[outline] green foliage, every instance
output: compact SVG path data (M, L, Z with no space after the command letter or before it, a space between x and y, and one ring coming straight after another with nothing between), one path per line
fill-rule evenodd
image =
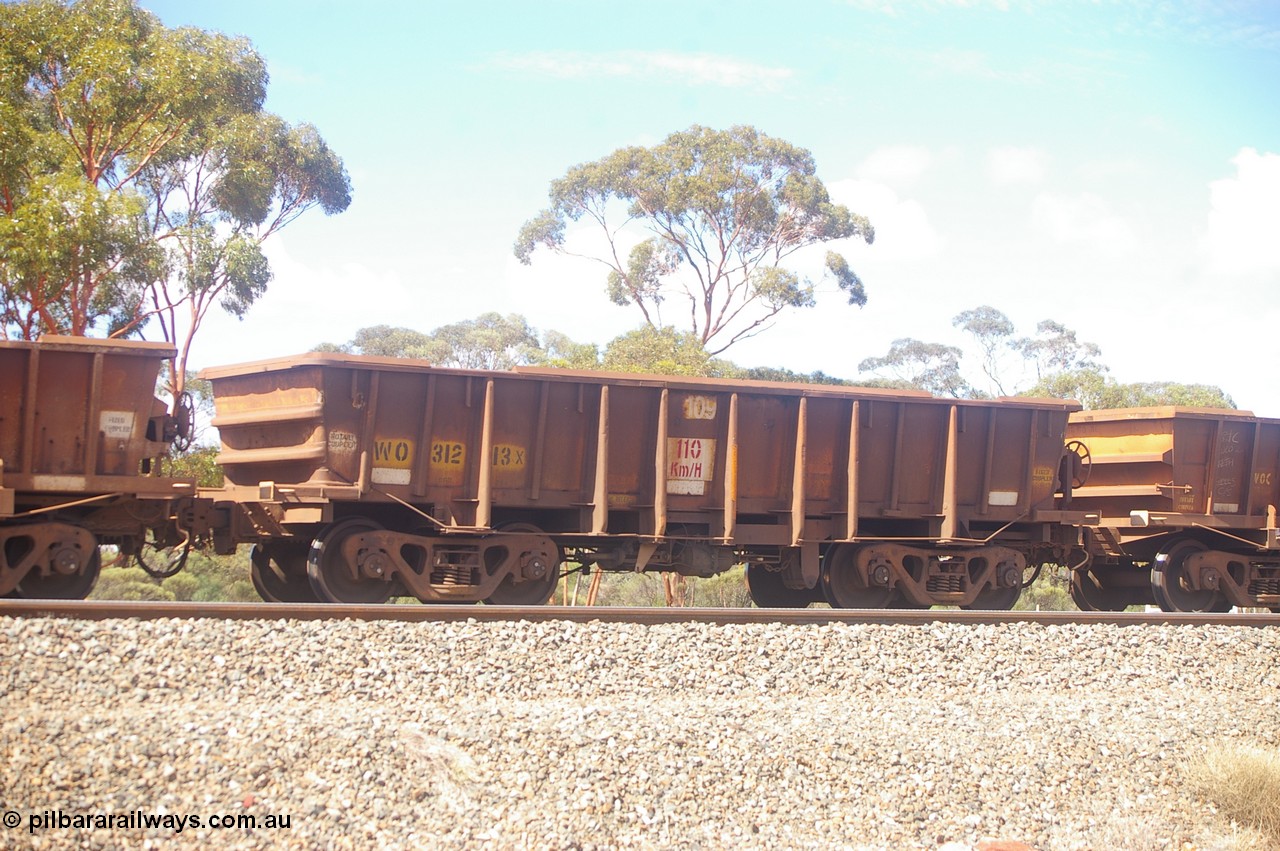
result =
M170 601L177 600L205 602L249 602L261 600L250 581L248 553L246 548L232 556L219 556L197 550L192 551L183 570L171 577L162 580L151 577L142 568L135 566L116 566L104 568L90 596L95 599ZM149 560L159 563L163 561L161 557L148 555Z
M1078 341L1075 332L1055 321L1047 319L1038 323L1036 336L1013 340L1010 345L1035 367L1037 380L1042 380L1047 376L1055 373L1086 370L1105 373L1106 367L1100 365L1095 359L1101 356L1100 348L1096 344Z
M123 195L102 190L73 173L35 174L24 182L26 191L7 204L0 202L0 293L0 321L6 334L31 339L50 330L72 331L139 304L156 256L136 237L143 220L143 202L135 195Z
M544 343L541 352L533 362L538 365L566 369L595 370L600 368L600 352L596 345L576 342L563 333L556 331L547 331L544 336Z
M783 368L769 367L752 367L742 369L740 377L751 380L841 386L855 386L854 382L828 375L821 371L805 374Z
M999 364L1002 351L1010 347L1009 342L1015 329L1013 323L1001 311L986 305L964 311L953 318L953 326L958 327L970 334L977 340L982 356L982 369L996 395L1005 395L1006 391L1001 379Z
M686 604L692 606L727 608L747 608L754 605L745 581L745 566L737 565L726 572L708 578L689 578L686 593Z
M185 479L194 479L199 487L217 488L222 486L224 481L222 468L217 464L218 447L196 445L183 452L174 453L161 460L160 475L167 477Z
M825 264L829 273L834 277L839 288L848 295L848 301L849 305L864 306L867 301L867 297L863 283L860 278L850 267L846 258L835 252L827 251L825 258Z
M612 371L694 376L733 377L739 373L737 367L727 361L713 358L696 334L689 332L680 332L669 327L657 328L643 326L612 340L606 348L602 361L603 368Z
M667 605L661 573L619 573L609 572L602 576L597 605L627 607L662 607ZM753 605L745 583L744 566L738 565L723 573L709 578L690 577L686 579L685 604L689 606L727 608L747 608ZM568 580L569 603L585 604L587 580L585 573L574 597L574 577ZM563 590L557 590L554 602L559 603L563 598Z
M184 571L163 580L163 589L173 595L174 599L180 601L191 601L199 591L201 586L200 579L188 572Z
M1221 388L1213 385L1156 382L1120 384L1096 369L1081 369L1049 375L1028 390L1025 395L1076 399L1087 409L1110 409L1134 407L1177 406L1235 409L1235 403Z
M145 168L198 151L200 134L228 112L260 108L265 91L265 66L244 42L190 30L167 30L149 13L126 0L83 0L72 5L38 0L0 6L0 88L9 98L15 145L1 174L5 214L31 224L51 199L65 206L63 219L44 217L44 228L21 230L24 245L9 245L1 256L44 254L38 268L3 265L7 329L31 336L49 332L85 334L107 315L117 325L142 306L141 292L157 271L154 253L145 264L136 261L152 240L139 183ZM79 204L65 204L71 196L82 199Z
M1171 382L1141 382L1117 385L1117 392L1105 402L1105 407L1136 407L1169 405L1178 406L1232 409L1236 407L1234 400L1216 385L1190 384Z
M979 352L981 372L992 394L1076 399L1087 409L1174 405L1194 407L1235 408L1233 400L1218 386L1169 382L1119 383L1107 375L1107 367L1100 363L1101 351L1096 344L1080 341L1074 331L1049 318L1038 323L1035 336L1015 337L1015 327L1004 313L986 304L957 314L951 323L974 339ZM957 347L904 338L895 340L885 356L862 360L859 371L876 373L874 379L860 383L894 388L926 390L938 395L966 398L988 398L988 392L978 389L962 365L963 351ZM1024 371L1037 376L1034 385L1019 390L1005 379L1009 359L1017 357Z
M610 249L595 259L607 267L606 293L616 305L635 305L653 330L662 330L661 307L672 298L688 306L689 331L713 356L768 327L771 319L786 308L813 306L813 285L782 266L784 261L803 248L840 239L861 238L871 244L875 235L869 221L832 202L808 151L744 125L722 131L696 126L673 134L653 148L625 147L595 162L575 166L549 187L551 206L524 224L513 248L518 259L527 265L538 247L573 256L566 242L567 223L585 220L600 226ZM830 252L825 266L853 305L866 303L865 288L841 255ZM647 235L624 252L637 230Z
M103 569L89 597L91 599L145 601L172 601L177 598L174 593L162 587L159 582L151 577L139 567L111 567Z
M379 325L359 329L349 343L338 346L326 344L316 347L317 351L333 350L373 356L427 359L431 340L429 336L420 332L407 328Z
M606 606L633 607L661 607L666 604L661 579L657 574L645 573L610 573L603 574L596 604ZM576 599L579 605L585 603L587 580L584 576ZM574 601L573 579L569 579L570 603ZM560 602L562 592L558 590L557 595L553 602Z
M183 572L162 582L165 587L180 575L194 578L198 584L188 599L203 602L215 602L219 601L240 602L260 601L260 597L252 585L250 577L250 567L247 547L242 547L234 555L224 556L198 551L193 551Z
M129 335L156 316L165 338L180 348L170 391L182 391L190 340L213 303L241 317L265 290L272 274L260 247L263 240L313 206L335 214L350 203L350 184L341 162L311 125L291 125L263 110L267 80L266 65L247 40L189 28L168 29L133 0L27 1L0 5L0 235L0 323L6 336L33 339L44 333Z
M360 329L349 343L339 346L324 343L318 350L339 351L386 357L401 357L425 360L439 366L478 369L510 369L514 366L542 362L549 356L540 344L537 331L519 314L502 315L490 311L474 319L442 326L427 334L406 328L382 325ZM555 337L555 344L576 357L583 354L570 339L561 334Z
M1070 595L1070 571L1065 567L1057 565L1046 565L1039 576L1029 588L1024 589L1014 609L1020 611L1076 611L1077 607Z
M961 350L956 347L924 342L913 338L902 338L894 340L886 356L865 359L859 365L859 372L884 372L889 385L926 390L935 394L962 398L972 394L972 388L960 373Z
M541 352L537 333L523 316L512 314L505 317L491 311L477 318L443 326L431 333L429 347L430 359L441 365L477 369L506 369L535 361Z
M668 327L657 329L645 325L611 340L603 353L595 344L577 343L558 330L539 333L523 316L488 313L475 319L443 326L427 334L408 328L381 325L359 329L351 340L344 344L322 343L313 350L393 357L419 358L443 366L505 369L524 364L557 368L732 378L779 382L836 385L877 385L874 381L853 382L818 371L806 374L775 367L743 368L727 360L713 357L696 335Z

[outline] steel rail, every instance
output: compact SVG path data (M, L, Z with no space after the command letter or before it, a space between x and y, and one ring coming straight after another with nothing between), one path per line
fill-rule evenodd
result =
M0 617L63 618L82 620L134 619L315 620L352 620L417 622L502 621L548 622L554 621L657 624L666 623L749 624L783 623L788 624L990 624L1031 623L1043 625L1107 624L1125 626L1154 625L1218 625L1256 627L1280 627L1280 614L1263 613L1203 614L1076 612L983 611L943 609L915 610L795 609L542 606L508 607L480 605L379 605L173 602L136 601L2 599L0 603Z

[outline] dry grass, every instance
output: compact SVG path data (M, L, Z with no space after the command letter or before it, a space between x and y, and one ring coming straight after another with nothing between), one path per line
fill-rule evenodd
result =
M1280 750L1232 742L1222 742L1189 766L1187 776L1199 793L1214 804L1219 812L1239 824L1258 831L1280 847Z

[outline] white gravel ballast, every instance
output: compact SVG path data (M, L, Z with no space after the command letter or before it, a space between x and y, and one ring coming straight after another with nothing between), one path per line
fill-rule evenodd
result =
M760 625L161 620L103 622L0 618L0 848L90 848L967 848L989 839L1013 840L1040 849L1228 847L1221 818L1193 790L1186 773L1194 759L1227 741L1280 745L1280 627L960 625Z

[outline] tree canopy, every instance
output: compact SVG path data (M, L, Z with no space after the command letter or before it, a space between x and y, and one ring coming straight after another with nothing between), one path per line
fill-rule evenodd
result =
M636 306L655 331L671 324L663 319L663 306L673 302L680 322L712 356L765 329L782 310L815 305L815 285L783 264L803 248L855 237L871 243L875 236L870 221L831 201L810 152L745 125L722 131L696 126L673 134L655 147L625 147L595 162L575 166L550 185L550 207L524 224L513 249L521 262L529 264L537 247L596 260L606 267L606 292L614 304ZM852 305L866 304L865 287L843 256L831 250L826 256L826 269ZM608 245L602 257L584 254L568 244L567 226L584 219L598 226Z
M448 367L507 369L520 365L803 383L916 389L957 398L989 398L974 382L980 377L966 367L965 351L961 347L906 338L895 339L886 355L862 360L858 370L873 374L852 381L817 372L806 374L771 366L744 367L713 355L692 332L643 325L610 341L605 347L576 342L560 331L538 331L522 315L487 313L473 319L445 325L426 333L406 328L381 325L360 329L348 344L323 344L317 349L390 357L413 357ZM1019 337L1012 322L996 308L983 306L958 313L952 324L977 338L981 374L1014 395L1077 399L1087 409L1168 405L1235 408L1232 398L1216 386L1162 381L1121 384L1109 376L1095 344L1079 341L1074 331L1051 319L1040 322L1035 336ZM1019 378L1000 373L994 366L1004 357L1021 358ZM1025 382L1028 375L1037 377L1033 384Z
M343 345L322 344L318 350L340 351L385 357L400 357L426 360L440 366L476 369L509 369L515 366L541 362L547 356L537 332L522 315L514 314L504 316L490 311L476 318L442 326L429 333L425 333L406 328L381 325L359 329L351 341ZM562 348L576 345L560 334L556 340Z
M743 368L727 360L711 356L696 335L669 328L656 329L645 325L612 339L603 349L590 343L578 343L560 331L539 332L520 314L485 313L475 319L449 324L426 333L407 328L382 325L359 329L351 341L343 344L322 343L315 350L427 360L438 366L486 369L509 369L516 366L531 365L568 369L716 377L832 384L850 383L818 372L810 376L783 369L767 368Z
M884 386L925 390L938 395L961 397L971 395L970 385L961 374L960 365L962 351L957 347L921 341L913 338L901 338L893 341L887 355L864 359L857 368L862 372L881 372L883 377L878 383Z
M875 374L874 382L886 386L927 390L935 394L963 398L982 398L994 395L1018 395L1077 399L1087 409L1177 405L1199 407L1235 408L1234 400L1217 386L1164 381L1120 383L1108 375L1108 368L1101 362L1101 350L1095 343L1079 341L1076 332L1051 318L1038 322L1034 336L1015 336L1016 327L1003 312L986 304L957 313L951 324L971 337L977 350L980 372L991 392L981 389L964 367L965 351L959 347L907 338L895 340L886 355L862 360L858 370Z
M260 247L265 238L314 206L335 214L350 204L350 183L341 162L311 125L291 125L262 109L268 79L265 64L247 40L190 28L168 29L133 0L28 1L0 5L0 317L4 336L33 339L44 333L130 335L158 317L164 338L180 346L179 362L171 373L179 391L192 335L213 303L241 316L266 289L272 274Z

